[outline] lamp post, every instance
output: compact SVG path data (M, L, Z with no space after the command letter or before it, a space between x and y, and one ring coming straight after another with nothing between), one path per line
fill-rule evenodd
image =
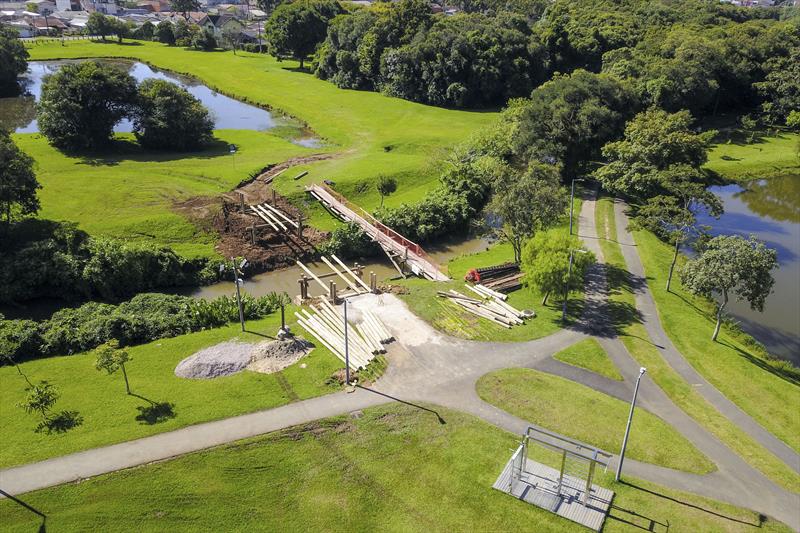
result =
M567 305L567 301L568 291L571 275L572 268L574 260L574 254L576 251L580 253L588 253L584 250L580 249L571 249L569 259L568 273L564 285L563 293L562 314L562 321L566 322Z
M574 205L575 185L576 181L583 181L583 178L573 178L571 185L570 207L569 228L569 235L573 235L573 221Z
M245 331L245 323L242 303L240 291L240 285L244 282L239 276L241 272L239 270L244 268L249 264L246 259L242 259L237 269L236 258L231 257L231 260L233 269L234 281L236 288L236 292L237 304L241 327L241 331Z
M350 382L349 354L348 333L347 306L347 299L345 298L343 302L344 314L344 340L345 362L345 370L346 384L349 388Z
M619 482L621 474L622 468L625 455L626 447L629 436L631 426L640 383L642 377L646 371L646 367L641 367L636 382L628 419L619 459L615 476L615 480Z

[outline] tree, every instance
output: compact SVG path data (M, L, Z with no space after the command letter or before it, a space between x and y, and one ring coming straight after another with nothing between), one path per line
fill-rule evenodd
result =
M383 208L384 201L384 197L393 194L397 189L397 182L395 178L383 175L380 175L376 187L381 197L381 202L380 207Z
M113 128L121 119L129 115L136 100L136 80L126 72L108 65L89 61L81 63L65 65L57 72L45 78L37 114L40 130L55 147L68 150L99 149L109 144L113 135Z
M282 2L282 0L257 0L257 5L259 9L263 11L269 16Z
M300 68L304 69L304 61L326 37L329 21L343 11L338 2L327 0L299 0L294 2L283 4L276 8L265 25L265 33L267 40L269 53L278 58L285 56L292 57L300 62Z
M131 394L128 378L125 366L131 359L127 351L120 348L118 342L114 340L102 345L95 349L95 353L96 357L95 366L98 371L105 370L109 376L121 369L124 377L127 395Z
M763 81L754 84L766 101L762 104L762 109L767 118L774 124L784 124L791 113L800 111L800 47L796 47L789 57L775 57L766 62L768 73Z
M196 49L206 51L211 51L217 48L217 41L212 29L206 28L202 31L195 31L190 44ZM191 26L191 28L198 28L195 26Z
M10 226L15 215L31 215L36 213L40 206L36 191L40 188L33 169L33 159L18 148L7 131L0 130L0 209L5 219L6 226Z
M25 398L18 406L24 409L27 414L40 414L41 420L36 429L37 432L47 428L51 420L51 410L59 398L60 394L56 387L44 380L37 385L30 384L26 389L27 394Z
M776 251L767 247L752 236L748 239L736 235L715 237L708 242L700 256L687 262L681 272L681 281L690 292L709 298L715 293L720 295L720 300L717 305L716 323L712 338L715 342L720 329L723 312L732 293L739 301L747 301L752 309L762 312L767 297L772 291L774 280L771 271L778 267Z
M214 123L207 110L200 101L178 85L164 80L146 79L140 84L138 92L138 104L134 119L134 132L139 142L145 147L183 151L199 149L212 139Z
M90 14L85 27L85 31L90 35L97 35L101 36L102 40L106 42L106 36L116 33L116 29L115 20L99 12L95 11Z
M172 28L175 42L178 46L190 46L192 43L192 36L193 38L192 28L198 28L195 26L189 24L186 20L180 19L175 21Z
M634 110L635 100L627 89L614 77L578 70L569 75L559 75L534 90L529 101L518 110L519 134L516 139L515 152L531 161L555 162L561 164L563 177L572 178L585 169L588 163L598 159L603 144L620 136L626 120Z
M523 274L523 282L528 286L536 288L543 296L542 305L546 305L550 293L561 291L566 285L569 290L573 290L582 287L586 269L596 261L592 253L574 253L572 273L569 277L569 257L572 250L583 250L581 242L576 236L570 236L559 230L552 229L537 234L525 244L522 254L521 267Z
M11 96L16 95L19 91L18 76L27 70L27 60L29 55L16 30L3 24L0 24L0 96Z
M243 36L242 31L238 27L228 28L223 29L222 36L222 41L226 47L230 47L235 55L237 48L241 47Z
M164 44L170 45L174 45L176 40L175 35L173 31L173 27L172 23L166 20L163 20L156 25L155 34L156 40Z
M515 263L520 261L522 244L524 240L534 235L537 230L546 229L554 224L564 215L568 202L565 194L560 185L558 173L555 167L542 164L534 164L524 173L517 177L509 176L495 183L494 195L486 209L497 218L500 225L498 233L513 246Z
M151 21L145 21L142 25L135 30L132 35L136 39L151 41L153 40L156 31L156 27Z
M184 19L188 20L188 13L198 11L200 10L200 4L198 0L170 0L170 7L173 12L183 13Z

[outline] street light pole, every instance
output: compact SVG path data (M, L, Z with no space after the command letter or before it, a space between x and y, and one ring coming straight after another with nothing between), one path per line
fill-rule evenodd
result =
M646 373L646 367L641 367L636 382L628 419L616 472L615 479L616 481L620 481L620 479L627 443L629 436L633 416L638 393L641 378Z
M245 331L245 323L240 290L240 282L242 281L239 277L239 272L237 268L236 262L236 258L231 258L233 270L234 277L234 281L236 288L236 292L237 304L241 327L241 331Z
M582 179L573 178L571 185L570 207L569 228L569 235L573 235L573 221L574 205L575 185L576 181L582 181Z
M577 249L571 249L569 259L568 273L564 285L563 293L562 312L562 321L566 322L568 289L571 277L571 273L574 259L574 252L587 253L585 250Z
M349 352L348 335L347 305L347 299L345 298L343 302L344 312L344 340L345 362L345 367L346 385L349 386L350 384Z

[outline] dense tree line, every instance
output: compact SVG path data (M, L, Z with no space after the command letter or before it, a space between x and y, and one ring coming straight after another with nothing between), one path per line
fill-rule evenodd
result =
M138 87L134 78L124 70L93 61L64 65L59 71L45 78L37 111L40 131L56 147L66 150L95 150L106 147L113 139L113 127L124 118L133 118L134 132L142 145L152 148L179 150L197 150L212 138L213 122L203 104L184 89L172 83L164 81L146 80Z
M376 90L411 100L442 106L467 107L500 106L511 97L527 96L533 88L554 75L582 69L595 73L604 72L626 84L642 109L654 104L672 112L688 107L695 115L756 105L773 97L773 93L756 88L769 74L783 71L777 64L800 46L800 24L797 17L781 21L781 9L751 9L701 0L681 2L634 0L627 2L582 0L530 1L470 0L458 4L464 12L449 17L431 14L429 3L419 0L402 0L365 9L354 9L333 18L314 58L315 74L341 87Z
M28 219L13 224L0 238L0 303L19 303L39 297L58 298L73 301L91 298L99 298L109 301L118 301L144 291L173 287L198 285L216 279L216 268L205 260L189 260L182 258L169 248L104 238L93 238L76 228L74 224Z
M50 319L38 322L30 320L5 320L0 316L0 365L8 363L10 358L14 362L56 355L67 355L92 349L110 341L115 341L121 346L140 344L155 340L220 326L239 320L238 307L234 297L223 296L210 300L196 299L184 296L152 293L144 293L118 305L95 302L89 302L77 308L67 308L56 312ZM272 313L288 301L284 294L271 293L265 296L255 298L245 294L243 298L244 319L257 319Z

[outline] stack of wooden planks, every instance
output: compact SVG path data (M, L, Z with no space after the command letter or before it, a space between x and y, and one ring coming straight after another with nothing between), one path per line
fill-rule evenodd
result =
M349 363L352 370L357 370L366 367L376 354L385 352L384 345L392 341L393 337L376 316L367 310L360 310L362 322L355 324L348 320L348 347ZM328 301L322 300L319 305L311 305L312 313L304 309L295 313L299 323L304 329L345 363L345 338L344 317Z
M277 232L283 232L288 231L290 225L297 230L299 228L299 224L293 220L280 210L265 202L265 203L250 206L251 211L269 225Z
M479 283L486 287L495 291L510 292L520 288L522 275L518 264L514 263L507 263L499 265L475 269L469 271L465 277L466 280L475 283Z
M470 290L476 293L479 298L473 298L453 290L446 292L438 291L438 295L451 300L472 314L488 320L509 329L513 326L524 324L525 314L505 302L506 295L496 293L485 288L479 289L480 285L476 286L464 285Z

